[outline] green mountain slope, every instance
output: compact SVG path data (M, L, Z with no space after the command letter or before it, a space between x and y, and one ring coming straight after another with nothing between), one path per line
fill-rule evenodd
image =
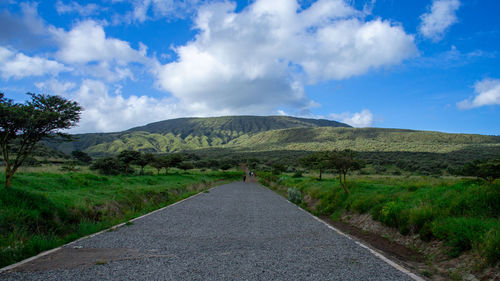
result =
M351 149L364 152L389 152L394 151L417 152L447 153L473 147L480 148L496 147L500 149L500 137L469 134L454 134L426 131L418 131L395 129L369 128L326 128L297 128L267 131L252 135L244 135L230 142L227 146L236 149L243 149L249 151L271 151L284 150L307 151L315 151L337 149Z
M114 154L126 149L161 153L223 146L235 139L242 136L250 136L257 133L271 130L302 127L306 128L321 127L349 127L351 126L335 121L299 118L284 116L231 116L227 117L197 118L183 118L167 120L150 124L140 127L133 128L124 132L112 133L86 134L75 135L76 141L62 144L52 144L52 146L64 152L68 153L74 150L81 150L96 156L110 154Z

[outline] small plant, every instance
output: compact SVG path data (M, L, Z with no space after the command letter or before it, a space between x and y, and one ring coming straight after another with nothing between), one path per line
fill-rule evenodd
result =
M129 226L133 225L133 222L132 221L128 221L124 224L127 226Z
M303 177L303 172L298 170L299 171L297 171L291 176L294 178L299 178Z
M302 194L300 190L295 187L291 188L288 188L288 199L292 202L296 204L300 204L302 201Z

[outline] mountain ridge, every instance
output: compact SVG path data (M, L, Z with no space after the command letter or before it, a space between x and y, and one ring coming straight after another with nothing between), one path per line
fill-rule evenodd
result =
M302 127L351 127L346 124L332 120L303 118L286 116L260 116L245 115L241 116L203 117L188 117L164 120L147 124L143 126L134 127L121 132L77 134L74 142L53 145L49 145L66 153L76 150L85 151L93 155L115 154L124 149L133 149L148 152L170 152L218 146L224 145L237 138L244 135L250 135L266 131Z

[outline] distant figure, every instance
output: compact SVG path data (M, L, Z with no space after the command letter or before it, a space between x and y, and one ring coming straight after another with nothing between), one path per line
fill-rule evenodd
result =
M246 174L243 174L243 182L247 181L246 180Z

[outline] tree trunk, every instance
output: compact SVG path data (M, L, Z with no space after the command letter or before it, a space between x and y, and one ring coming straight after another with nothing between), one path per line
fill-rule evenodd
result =
M6 171L5 186L5 188L10 188L11 184L12 175L10 174L11 173Z
M145 174L144 173L144 166L141 166L140 176L141 175Z
M319 181L323 180L322 179L322 169L320 169L319 172Z
M343 173L343 181L342 184L341 183L343 189L346 194L349 194L350 193L346 185L346 173ZM340 175L340 179L342 176L342 175Z

